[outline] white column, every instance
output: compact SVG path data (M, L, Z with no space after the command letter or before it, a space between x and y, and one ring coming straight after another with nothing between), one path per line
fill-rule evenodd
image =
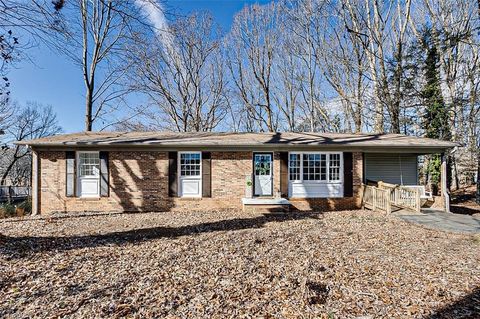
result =
M441 159L442 157L441 172L441 188L442 196L444 200L444 207L446 212L450 212L450 200L449 191L447 188L447 170L446 155L442 153Z

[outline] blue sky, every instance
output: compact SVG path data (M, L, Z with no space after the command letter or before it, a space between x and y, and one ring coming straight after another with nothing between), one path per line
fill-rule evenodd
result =
M13 100L23 104L28 101L36 101L46 105L51 105L57 114L59 122L65 132L73 132L82 131L84 127L84 86L80 69L58 52L52 51L41 45L30 49L27 53L30 59L21 61L10 71L9 76L11 83L11 92ZM186 15L190 12L200 10L208 10L225 31L229 30L234 15L247 4L270 2L266 0L249 1L245 0L211 0L207 1L199 0L195 1L181 0L170 0L162 2L166 5L167 10Z

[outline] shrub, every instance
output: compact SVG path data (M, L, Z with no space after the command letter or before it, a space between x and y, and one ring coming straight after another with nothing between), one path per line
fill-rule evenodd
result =
M4 211L3 212L4 217L10 217L15 216L16 212L16 208L15 205L7 203L3 203L5 204L0 204L0 211Z
M32 210L32 207L30 199L24 201L19 204L18 203L18 208L24 209L25 213L30 214Z

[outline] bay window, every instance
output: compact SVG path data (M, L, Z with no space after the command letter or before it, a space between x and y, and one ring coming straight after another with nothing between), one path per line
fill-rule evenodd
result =
M289 152L289 197L312 198L318 198L343 197L343 157L341 152Z
M289 181L303 181L336 182L341 181L341 153L331 153L310 152L306 153L289 153Z

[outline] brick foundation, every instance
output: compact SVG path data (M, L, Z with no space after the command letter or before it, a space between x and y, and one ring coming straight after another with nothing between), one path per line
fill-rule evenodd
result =
M193 210L207 210L242 209L241 199L245 196L245 176L252 173L252 152L211 152L211 165L212 197L198 199L172 198L168 197L168 152L152 151L109 151L110 180L110 196L91 199L66 196L66 163L65 152L55 151L37 151L39 163L40 174L38 184L38 205L41 215L56 212L114 211L160 211L186 209ZM362 181L362 153L354 153L353 173L354 196L350 198L326 199L291 199L293 210L327 210L350 209L360 207L360 199L359 192ZM273 184L274 194L280 191L280 164L279 153L275 151L273 167L274 180Z

